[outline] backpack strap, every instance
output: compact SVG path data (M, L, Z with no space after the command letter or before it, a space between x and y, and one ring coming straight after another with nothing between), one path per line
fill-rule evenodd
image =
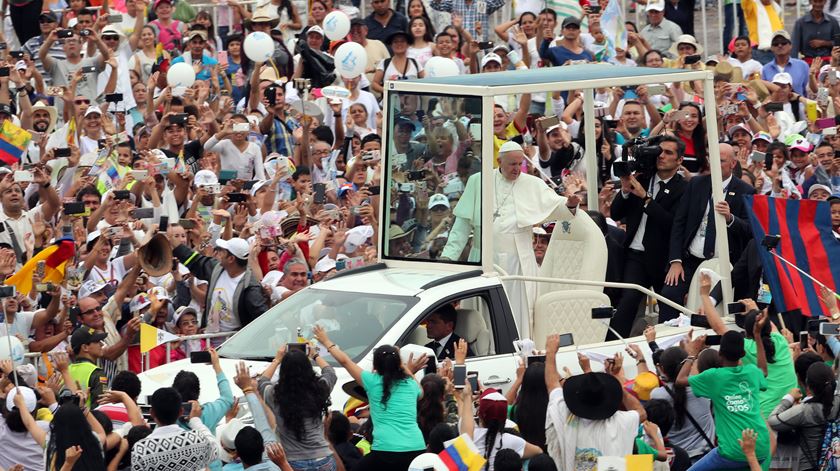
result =
M710 449L714 449L715 445L695 419L686 409L684 412L686 417L690 422L694 428L698 431L704 440L708 445ZM668 393L672 398L675 402L675 398L674 394L667 384L663 384L663 387Z

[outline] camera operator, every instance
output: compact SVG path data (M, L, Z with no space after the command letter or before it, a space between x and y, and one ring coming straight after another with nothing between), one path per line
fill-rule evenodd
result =
M670 268L665 279L665 286L660 294L682 305L694 273L702 261L716 257L715 230L713 211L725 216L729 246L730 260L736 261L752 236L748 220L746 203L743 196L755 193L755 189L739 178L733 178L732 172L738 163L733 148L729 144L720 143L720 160L723 185L724 200L714 205L711 194L712 184L710 175L702 175L692 178L686 187L685 194L675 214L669 249ZM660 304L659 323L678 317L678 311L664 304Z
M688 183L678 171L683 161L685 145L680 139L672 136L663 136L658 139L659 154L650 169L621 176L621 193L614 198L611 207L611 217L616 220L625 219L627 235L624 244L625 260L623 281L647 287L652 286L655 291L660 292L664 280L662 275L667 271L668 245L674 220L674 214ZM629 337L644 294L635 290L624 290L610 326L623 337ZM611 340L615 337L610 331L607 340Z

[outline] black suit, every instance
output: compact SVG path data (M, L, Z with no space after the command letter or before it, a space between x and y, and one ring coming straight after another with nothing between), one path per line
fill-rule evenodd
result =
M456 348L456 344L461 338L453 332L437 356L439 362L448 358L454 360ZM426 344L425 347L429 348L436 352L434 344L437 342L433 341ZM469 357L474 355L468 344L467 355Z
M703 258L697 257L689 253L689 248L703 221L707 216L706 209L709 208L709 215L714 214L714 207L711 201L711 175L703 175L692 178L689 182L683 198L675 215L668 256L669 262L681 259L685 279L678 281L677 286L664 286L662 295L679 304L683 304L690 283L695 271L702 261L713 257L713 250L707 249L714 240L715 230L712 223L708 225L706 237L711 240L704 249ZM756 193L754 188L733 175L725 191L725 200L729 205L733 220L727 227L730 261L737 261L752 236L748 218L747 204L744 196ZM678 311L664 304L660 304L659 322L678 317Z
M658 292L661 288L668 265L668 254L667 249L673 224L674 214L684 193L687 183L678 172L666 183L661 183L653 198L645 208L644 199L632 194L625 198L620 194L616 195L611 206L611 217L616 220L623 219L626 224L626 235L624 243L625 263L622 282L638 284L645 287L651 287ZM623 337L629 337L639 306L645 295L637 290L622 290L621 300L617 304L617 311L611 322L611 326ZM642 242L644 252L629 248L641 226L642 216L647 214ZM639 182L654 193L648 180ZM613 333L608 332L608 340L614 339Z

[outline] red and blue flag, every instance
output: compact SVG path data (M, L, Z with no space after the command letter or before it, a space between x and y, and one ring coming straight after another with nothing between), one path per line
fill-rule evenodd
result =
M766 235L780 235L781 239L775 250L779 255L836 292L840 282L840 241L835 239L832 228L829 203L824 201L783 199L760 195L747 196L751 228L756 240L763 267L764 282L769 285L774 305L779 312L801 309L803 314L815 317L828 314L826 308L820 301L819 285L769 252L761 243Z

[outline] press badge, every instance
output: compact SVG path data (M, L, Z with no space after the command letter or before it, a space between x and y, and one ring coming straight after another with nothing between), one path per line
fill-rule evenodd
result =
M486 2L484 1L478 1L476 4L477 12L482 15L486 14Z

